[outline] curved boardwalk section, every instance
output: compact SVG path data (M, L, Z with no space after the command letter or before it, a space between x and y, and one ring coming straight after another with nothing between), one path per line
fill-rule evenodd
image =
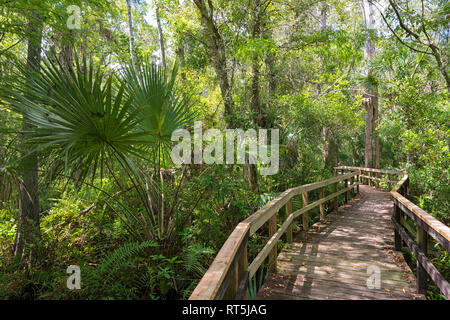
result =
M257 299L322 299L424 299L423 295L416 294L415 278L402 255L394 251L394 230L391 220L393 209L393 203L390 199L389 192L380 191L365 185L360 185L360 195L345 206L340 207L338 214L330 214L324 221L314 224L303 237L290 244L288 248L282 250L278 257L277 268L277 274L270 274L268 279L258 293Z

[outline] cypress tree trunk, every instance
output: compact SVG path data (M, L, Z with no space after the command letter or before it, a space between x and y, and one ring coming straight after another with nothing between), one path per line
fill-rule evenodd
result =
M155 1L156 9L156 18L160 44L161 56L162 65L165 66L166 64L165 48L164 43L164 38L161 24L159 10L159 3L157 0Z
M373 73L369 66L367 77L367 83L364 94L364 106L366 110L365 137L365 167L374 168L380 168L380 147L379 138L376 130L378 123L378 87L377 80L373 74ZM369 1L365 0L361 0L361 4L364 21L366 28L370 30L374 28L374 14L373 4ZM375 42L368 39L365 45L365 57L369 63L373 58L375 54Z
M21 167L22 173L22 177L20 184L19 214L15 241L14 252L15 257L21 261L27 258L30 260L34 257L37 249L37 243L40 237L40 224L39 209L38 186L38 158L36 153L29 153L30 147L27 145L28 139L25 134L23 142ZM27 31L28 37L27 68L39 71L41 58L41 48L43 25L41 18L38 12L34 12L30 18ZM25 133L33 128L27 122L25 118L23 121L23 132Z
M194 3L199 11L204 29L205 35L208 45L209 52L216 75L219 82L222 97L224 105L226 122L229 127L231 126L233 121L231 120L234 113L233 100L227 69L227 63L225 43L215 23L213 16L213 10L211 2L208 1L209 10L204 0L194 0Z

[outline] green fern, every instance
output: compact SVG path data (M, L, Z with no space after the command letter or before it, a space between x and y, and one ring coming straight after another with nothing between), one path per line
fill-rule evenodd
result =
M102 272L113 270L115 270L127 264L130 258L136 256L146 248L152 247L156 247L158 245L153 241L145 241L141 242L136 242L124 244L123 246L113 251L110 255L106 257L100 262L99 271Z
M206 267L202 261L203 256L212 254L215 252L211 248L205 247L198 243L197 243L186 249L183 261L186 272L191 272L195 275L199 277L203 276L206 271Z

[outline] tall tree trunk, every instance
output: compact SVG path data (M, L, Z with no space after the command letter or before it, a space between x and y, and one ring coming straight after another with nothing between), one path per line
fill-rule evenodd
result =
M161 57L162 66L166 66L165 46L164 45L164 38L161 24L159 10L159 1L157 0L155 0L155 4L156 10L155 8L157 25L158 30L159 38L160 45Z
M261 114L260 97L260 89L259 72L260 66L259 55L254 51L252 59L252 81L251 88L250 109L253 114L253 121L256 126L264 128L266 126L263 114ZM254 0L253 17L252 35L253 39L257 39L261 37L261 15L263 14L260 0ZM248 169L248 179L250 190L253 192L258 192L258 179L257 164L249 164Z
M60 43L61 51L59 59L64 69L67 71L69 70L69 67L73 66L73 49L72 44L73 34L73 30L67 30L69 31L62 34L62 38Z
M380 147L379 138L376 130L378 123L378 86L377 81L370 67L369 68L367 74L367 82L368 84L365 89L364 96L364 104L366 111L365 138L365 167L376 168L380 168ZM373 29L374 25L374 11L372 1L365 0L361 0L361 4L364 21L367 29ZM365 43L365 57L369 64L373 58L375 53L375 42L369 39Z
M322 139L323 147L322 151L324 164L325 168L331 169L335 166L337 166L337 158L338 146L335 140L336 138L335 133L330 129L329 125L325 124L322 128ZM319 23L318 27L322 32L326 30L327 26L327 14L328 6L325 1L321 1L318 8L319 12ZM322 56L321 58L322 72L325 72L326 65L327 61ZM320 95L322 91L322 87L320 83L317 86L318 95Z
M252 59L252 81L251 88L250 109L253 113L253 120L256 125L262 127L260 104L259 83L259 69L260 69L258 53L254 52ZM253 39L258 39L261 35L261 5L259 0L254 0L253 19L252 35Z
M21 261L25 258L32 259L35 255L37 248L37 243L40 237L40 224L39 209L38 186L38 161L37 152L29 153L28 140L25 135L23 143L22 158L21 164L22 176L20 184L19 214L16 235L15 239L14 254L17 259ZM28 37L27 67L31 70L39 71L40 67L43 24L38 11L32 13L28 25L27 33ZM32 128L24 118L23 123L23 130L25 134Z
M133 67L135 69L136 73L138 73L137 60L136 55L135 44L135 40L133 27L132 12L131 4L131 0L126 0L126 2L128 17L129 37L130 53L132 61Z
M224 111L227 124L229 127L233 124L232 117L234 113L233 100L228 74L227 67L226 49L223 38L220 34L213 17L213 9L209 0L209 11L204 0L193 0L201 16L201 20L204 27L206 40L207 40L209 52L221 90L221 94L224 104Z

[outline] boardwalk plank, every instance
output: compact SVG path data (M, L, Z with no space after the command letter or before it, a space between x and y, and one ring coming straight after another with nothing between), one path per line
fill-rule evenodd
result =
M424 295L415 294L415 278L402 255L394 251L393 228L391 220L393 205L388 193L361 184L360 189L361 195L339 209L339 213L328 215L325 220L317 223L310 228L306 234L299 234L295 237L294 242L281 251L278 257L278 263L277 274L270 274L268 279L258 293L257 299L287 299L300 300L309 299L316 300L337 299L363 300L370 299L391 299L395 300L424 299ZM367 272L369 266L375 266L379 268L380 274L380 289L369 289L367 285L367 279L372 275Z

